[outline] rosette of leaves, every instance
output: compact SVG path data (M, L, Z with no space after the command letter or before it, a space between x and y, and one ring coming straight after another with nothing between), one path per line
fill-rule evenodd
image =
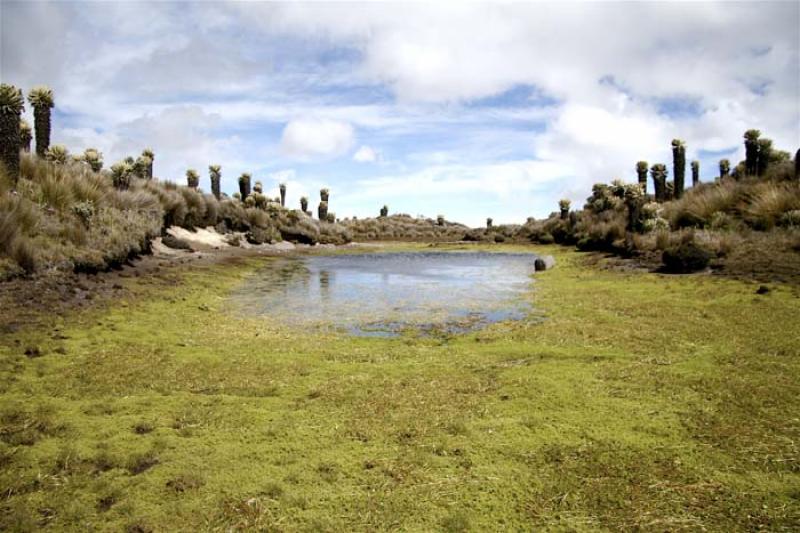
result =
M254 191L251 196L254 200L255 206L260 209L266 209L269 202L267 197L260 192Z
M197 171L193 169L188 169L186 172L187 186L192 189L197 189L199 186L199 175Z
M149 179L150 170L152 167L152 160L148 156L143 154L136 159L133 166L134 168L134 174L140 178L145 179Z
M53 145L47 149L45 156L47 160L53 163L62 165L67 163L70 159L69 152L65 146L61 145Z
M560 217L563 221L568 218L571 204L571 201L568 199L561 199L558 203L560 211Z
M94 148L86 148L82 157L82 161L88 165L94 172L98 172L102 169L103 165L103 157L102 153L98 150Z
M118 189L123 190L128 189L131 182L133 171L133 166L127 161L124 160L111 166L111 174L113 186Z
M142 152L142 158L145 158L149 159L148 163L145 169L145 174L143 177L148 180L150 180L153 178L153 174L154 154L153 150L149 148L145 148Z

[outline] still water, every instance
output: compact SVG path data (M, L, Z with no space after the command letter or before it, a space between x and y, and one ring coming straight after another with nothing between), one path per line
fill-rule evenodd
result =
M277 259L248 279L233 295L234 302L246 314L267 315L287 323L303 327L343 330L359 336L395 336L408 332L431 333L460 333L474 330L499 321L523 319L531 309L528 294L532 280L534 254L463 252L425 252L421 253L384 253Z

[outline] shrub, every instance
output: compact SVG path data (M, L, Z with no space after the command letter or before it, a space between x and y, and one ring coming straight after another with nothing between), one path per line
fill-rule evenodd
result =
M76 203L72 207L72 211L86 226L90 225L92 219L95 213L94 203L90 201L81 201Z
M693 272L705 269L708 265L712 257L711 253L698 245L692 240L686 240L675 246L669 247L663 251L662 255L663 271L673 273L686 273Z
M784 213L781 217L779 222L779 226L796 228L800 227L800 210L792 210Z
M732 216L726 213L719 211L712 213L709 225L711 229L716 230L727 230L731 229L734 225L734 221Z

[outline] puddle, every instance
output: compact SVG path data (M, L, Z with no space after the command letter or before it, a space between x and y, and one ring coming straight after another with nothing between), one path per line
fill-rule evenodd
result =
M457 334L476 330L494 322L523 319L531 309L526 294L532 282L534 254L522 254L470 252L420 252L322 256L278 259L256 273L234 292L232 299L244 314L269 316L299 327L343 330L359 336L391 337L410 332L425 334Z

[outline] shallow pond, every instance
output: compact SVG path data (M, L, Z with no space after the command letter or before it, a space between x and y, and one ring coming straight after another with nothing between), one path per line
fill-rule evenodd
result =
M459 333L474 330L498 321L523 319L531 309L527 293L532 282L534 254L522 254L470 252L420 252L322 256L277 259L250 277L233 295L234 302L246 314L266 315L302 327L331 328L363 336L395 336L407 331L426 333Z

